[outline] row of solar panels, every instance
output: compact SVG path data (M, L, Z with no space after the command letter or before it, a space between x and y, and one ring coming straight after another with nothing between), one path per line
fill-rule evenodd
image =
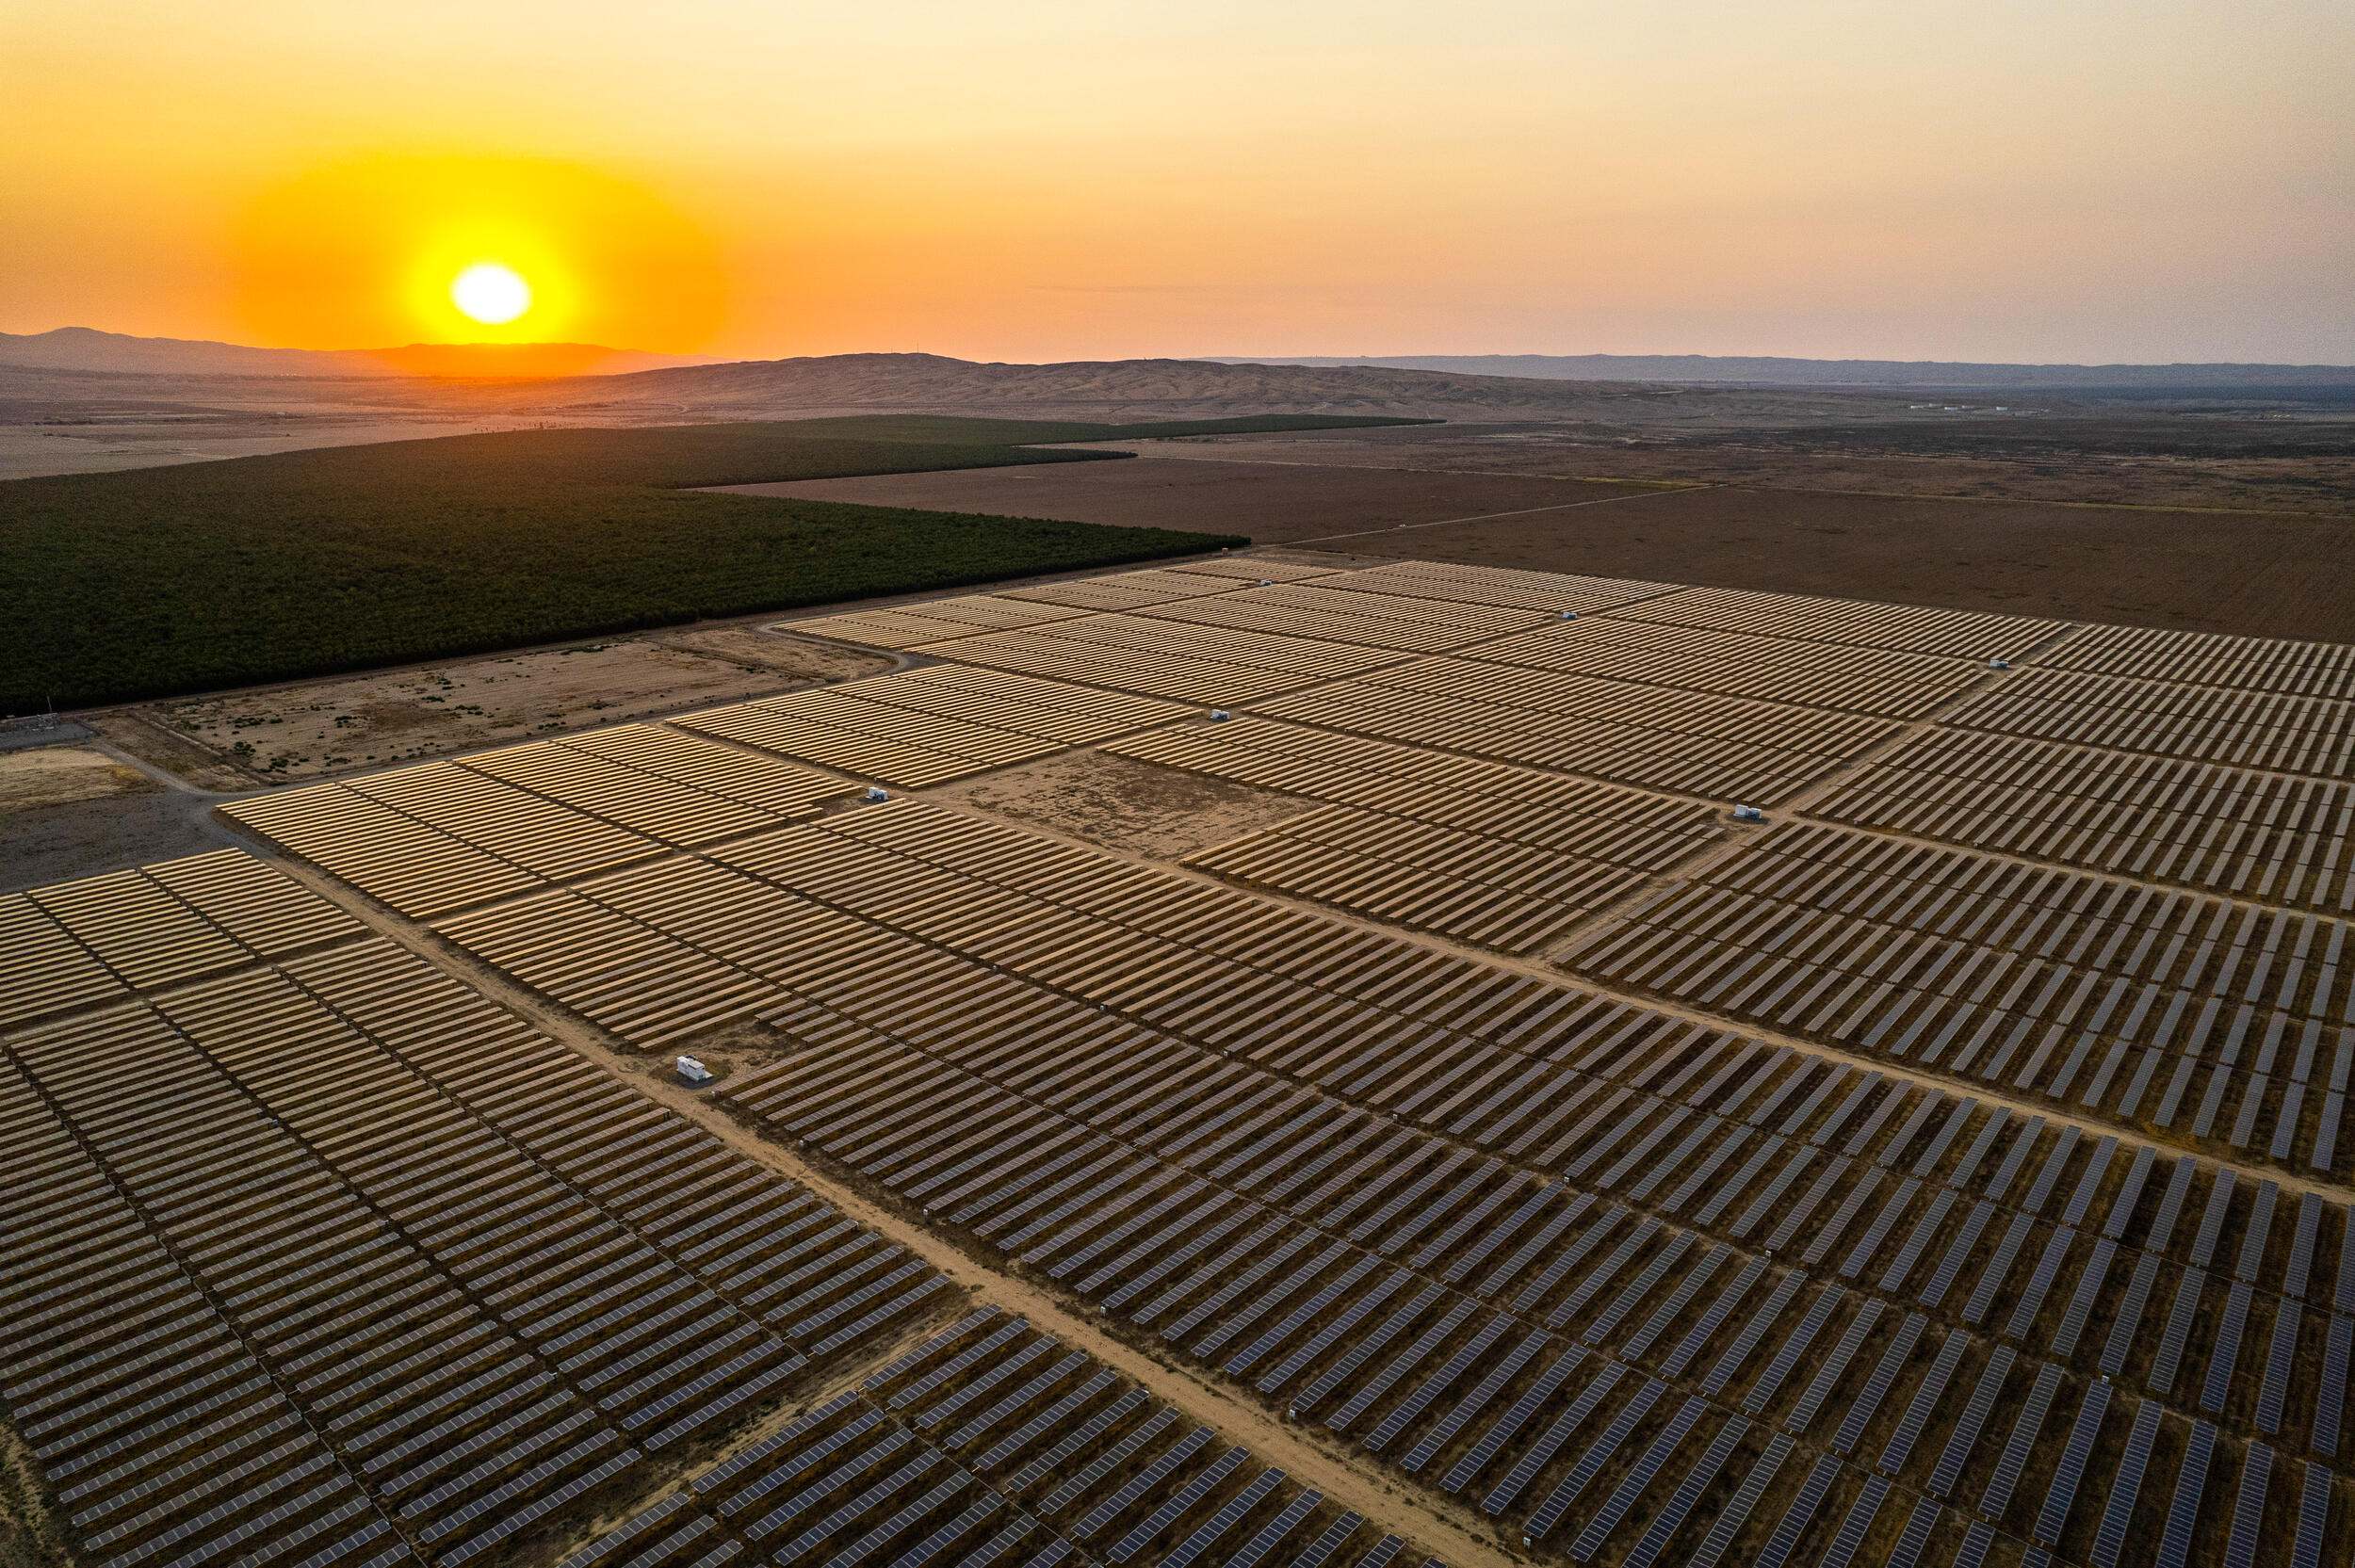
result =
M1060 1562L1246 1568L1279 1562L1297 1568L1383 1568L1404 1562L1403 1543L1194 1424L1095 1358L986 1305L868 1377L706 1470L688 1476L685 1487L599 1537L567 1559L563 1568L647 1568L764 1556L772 1562L914 1568L930 1562L1048 1568Z
M391 946L369 941L0 1037L9 1130L6 1398L88 1560L132 1564L320 1552L320 1560L468 1560L495 1551L594 1495L639 1485L673 1454L709 1441L936 1301L936 1273Z

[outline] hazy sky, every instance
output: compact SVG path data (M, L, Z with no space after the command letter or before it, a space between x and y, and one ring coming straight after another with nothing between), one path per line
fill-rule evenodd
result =
M1667 351L2008 360L2355 359L2355 7L2342 0L1595 4L890 0L850 6L785 0L412 0L378 7L334 0L0 0L0 331L73 325L317 348L506 334L745 356L898 348L1019 360L1156 354ZM447 304L447 277L474 259L506 262L531 281L538 304L503 333L472 327Z

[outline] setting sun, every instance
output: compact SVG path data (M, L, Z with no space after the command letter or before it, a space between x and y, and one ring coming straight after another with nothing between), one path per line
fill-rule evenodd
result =
M450 298L458 309L470 319L488 325L499 325L513 321L530 308L532 296L528 283L511 267L494 263L473 265L459 274L450 284Z

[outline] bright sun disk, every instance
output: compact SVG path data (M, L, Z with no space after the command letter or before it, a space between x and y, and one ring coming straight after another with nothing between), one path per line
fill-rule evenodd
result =
M529 284L513 268L495 263L482 263L466 267L450 283L450 297L457 309L471 319L490 326L512 322L530 307L532 296Z

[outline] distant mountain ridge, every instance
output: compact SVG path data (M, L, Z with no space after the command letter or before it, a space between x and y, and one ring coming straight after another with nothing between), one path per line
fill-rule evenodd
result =
M711 418L763 417L796 412L969 412L980 409L1046 416L1096 418L1223 414L1248 411L1445 416L1477 410L1552 416L1570 407L1655 396L1638 388L1580 388L1526 378L1483 377L1381 367L1334 368L1162 358L1029 364L970 361L925 353L864 353L734 362L546 383L535 390L554 407L577 412L656 405Z
M1597 381L1648 381L1815 387L1990 388L2038 390L2355 386L2355 366L2229 363L2154 364L2021 364L1964 362L1810 359L1767 356L1495 354L1452 356L1295 357L1216 356L1216 363L1330 368L1386 368L1536 380Z
M581 344L414 344L377 349L324 350L261 348L210 341L133 336L79 326L29 334L0 333L0 365L76 372L160 375L228 375L317 378L399 377L482 379L565 377L621 374L705 364L703 360Z
M666 355L585 344L417 344L375 349L324 350L259 348L220 342L133 336L79 326L26 334L0 333L0 367L106 374L483 380L593 380L685 371L697 393L779 392L789 384L823 398L813 383L851 381L861 397L892 396L922 402L981 391L1041 392L1051 381L1060 396L1133 397L1147 384L1204 375L1237 391L1260 371L1368 372L1356 383L1326 385L1319 395L1342 399L1443 395L1441 383L1417 377L1479 378L1493 396L1497 381L1643 382L1805 388L2047 391L2355 388L2355 366L2268 364L2052 364L1701 355L1535 355L1137 358L1039 364L970 361L926 353L869 353L739 360ZM1295 375L1283 390L1298 393L1311 379ZM1527 387L1510 402L1543 394Z

